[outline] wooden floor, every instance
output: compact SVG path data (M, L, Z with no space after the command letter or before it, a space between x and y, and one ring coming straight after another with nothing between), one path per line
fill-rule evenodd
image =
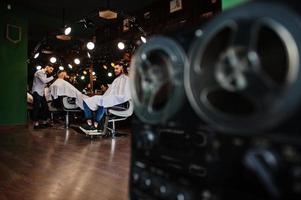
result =
M16 127L12 127L8 128L0 127L0 200L92 200L96 199L105 200L117 200L128 199L128 182L130 151L130 136L116 139L97 139L91 140L71 129L66 130L61 127L52 128L41 131L33 131L32 128Z

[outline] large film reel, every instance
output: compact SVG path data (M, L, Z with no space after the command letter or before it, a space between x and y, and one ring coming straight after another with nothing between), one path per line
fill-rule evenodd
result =
M301 44L301 17L288 7L277 3L259 2L252 2L226 12L217 17L202 30L203 34L195 40L190 52L190 58L191 64L185 67L185 87L189 101L199 116L212 124L222 132L231 133L260 133L259 130L265 130L275 126L295 112L300 104L301 94L300 58Z
M162 36L158 36L149 40L148 43L143 45L137 50L131 63L131 86L135 112L137 115L143 122L153 124L164 123L174 115L182 106L185 94L183 79L184 67L187 60L184 51L174 40Z

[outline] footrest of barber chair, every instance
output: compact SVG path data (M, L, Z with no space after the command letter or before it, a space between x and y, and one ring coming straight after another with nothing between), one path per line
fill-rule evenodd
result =
M81 127L79 127L82 132L87 136L90 136L92 138L95 136L103 136L106 134L102 131L94 130L87 130L80 126Z

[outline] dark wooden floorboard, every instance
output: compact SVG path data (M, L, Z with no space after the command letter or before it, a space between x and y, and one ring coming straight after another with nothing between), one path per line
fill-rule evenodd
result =
M119 200L128 199L128 181L130 154L130 137L124 137L116 139L112 139L108 138L104 139L98 138L91 140L71 129L66 130L61 127L57 127L46 129L39 131L34 131L30 128L19 127L3 128L0 127L0 200L59 200L63 199L82 200L92 200L96 199L113 200Z

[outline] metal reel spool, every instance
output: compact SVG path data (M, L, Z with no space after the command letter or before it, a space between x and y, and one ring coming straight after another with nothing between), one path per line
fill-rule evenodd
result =
M131 71L130 75L132 96L134 104L134 110L136 114L144 123L157 124L166 122L169 119L180 109L183 103L185 96L184 84L183 81L184 67L187 60L185 52L174 40L162 36L158 36L151 39L137 50L131 62Z
M300 17L286 6L274 3L258 2L251 2L222 14L209 23L202 31L203 34L194 41L194 45L190 49L190 65L185 66L185 87L188 98L192 106L199 116L210 123L216 128L225 133L260 133L259 131L266 130L276 126L295 112L300 104L301 94L300 58L301 42L301 22Z

